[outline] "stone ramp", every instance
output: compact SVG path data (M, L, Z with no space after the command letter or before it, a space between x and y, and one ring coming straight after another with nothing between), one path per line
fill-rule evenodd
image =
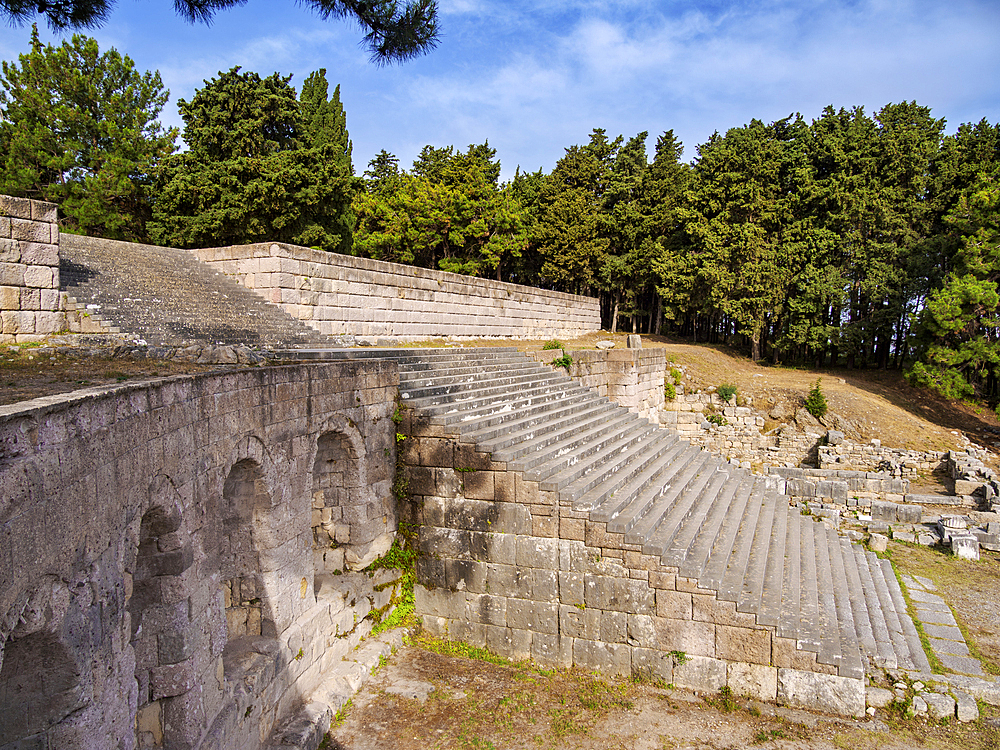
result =
M153 347L202 343L272 347L324 346L330 342L327 338L199 260L190 251L63 234L60 247L60 286L69 295L71 308L92 314L112 329L140 338Z
M556 493L565 513L585 516L623 549L654 557L681 577L697 582L695 591L734 605L739 616L748 616L786 643L794 643L801 663L818 672L861 680L867 667L930 670L891 565L844 539L819 519L789 506L785 497L769 489L764 478L750 474L611 403L551 367L536 364L511 347L490 349L374 350L333 353L314 352L314 356L391 357L399 363L401 398L419 421L456 438L545 492Z

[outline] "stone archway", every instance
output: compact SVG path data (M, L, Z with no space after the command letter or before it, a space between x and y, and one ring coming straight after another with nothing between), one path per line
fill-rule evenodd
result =
M230 641L243 636L276 636L276 629L273 616L265 605L267 596L262 575L261 556L254 534L258 516L270 509L271 499L260 464L255 460L247 458L239 461L232 467L224 483L219 556L228 637Z
M368 484L367 457L362 436L348 419L332 419L318 439L312 475L313 522L314 548L326 572L363 569L391 546L394 529L389 529L389 520Z

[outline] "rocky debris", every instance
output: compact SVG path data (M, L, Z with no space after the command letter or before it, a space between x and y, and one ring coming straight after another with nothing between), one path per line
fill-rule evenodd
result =
M611 340L602 340L595 344L596 348L600 350L606 350L615 348L615 342Z
M182 363L232 365L260 365L269 358L269 352L248 347L244 345L217 345L197 344L181 347L147 346L144 342L123 340L116 337L100 337L95 340L88 337L80 337L67 342L70 337L54 337L35 350L36 356L57 355L73 358L103 358L139 361L144 360L164 360Z

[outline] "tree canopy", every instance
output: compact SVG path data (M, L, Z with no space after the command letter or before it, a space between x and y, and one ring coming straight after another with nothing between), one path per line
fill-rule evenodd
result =
M156 119L168 96L158 73L138 73L132 60L112 49L102 54L95 40L77 34L57 47L40 44L36 27L32 31L30 52L20 55L17 63L3 62L0 88L0 193L46 200L60 204L63 228L114 238L144 240L153 189L162 163L174 150L176 130L164 130Z
M437 45L439 32L436 0L409 0L403 5L394 0L302 0L303 4L310 8L322 19L350 19L359 24L364 32L363 43L374 62L382 64L406 60L428 52ZM9 23L22 24L42 16L54 30L92 28L103 26L115 6L114 0L59 0L44 2L37 0L0 0L0 13ZM174 0L177 13L191 22L210 23L217 12L245 4L247 0Z
M311 74L302 90L307 100L301 105L288 77L273 74L265 78L237 67L204 84L190 101L178 101L184 123L183 138L189 149L171 158L166 166L149 231L154 242L183 247L272 241L283 241L330 250L349 251L352 244L353 219L349 204L357 182L352 173L349 138L337 88L329 100L324 70Z

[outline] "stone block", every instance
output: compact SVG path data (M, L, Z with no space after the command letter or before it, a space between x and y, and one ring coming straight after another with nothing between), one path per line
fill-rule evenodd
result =
M887 689L870 686L866 690L866 702L869 707L880 708L884 708L895 700L895 695L892 691Z
M569 571L559 571L558 575L559 595L559 599L562 604L583 606L585 602L584 585L584 578L582 574Z
M903 523L917 524L922 522L922 506L913 504L900 504L896 506L896 522Z
M193 660L189 660L182 663L155 667L150 670L150 687L153 700L161 698L179 696L193 689L198 682Z
M573 661L573 639L559 634L533 633L531 644L531 658L538 664L566 668L571 668Z
M875 552L886 552L888 541L888 537L877 533L870 534L869 543L870 549Z
M508 598L506 609L506 623L508 627L535 632L548 633L559 633L559 605L555 603L538 602L522 599Z
M20 250L20 261L28 265L41 266L58 267L59 263L59 250L58 245L51 244L29 243L21 243Z
M706 692L718 692L727 682L727 664L723 661L709 657L694 655L686 655L683 660L675 659L673 665L673 683L678 687Z
M544 568L557 570L559 566L560 548L558 539L543 538L530 536L518 536L516 544L516 564L521 567Z
M936 721L940 721L941 719L954 717L956 712L956 700L949 695L945 695L936 693L925 693L922 696L927 704L928 710L928 714L930 718Z
M449 438L413 437L406 442L412 442L408 449L414 452L417 463L421 466L428 467L440 467L453 468L457 465L454 462L454 440Z
M861 717L866 712L865 688L863 679L855 679L778 667L778 678L777 701L783 705L824 711L836 714Z
M954 483L954 494L960 496L965 496L972 495L981 490L983 486L982 482L959 479L956 479Z
M960 690L953 690L956 701L956 713L957 717L960 722L966 722L977 721L979 718L979 711L977 701L966 693Z
M560 631L563 635L573 638L583 638L589 640L598 640L600 636L601 614L599 610L589 609L566 605L559 605Z
M462 479L462 495L470 499L493 500L495 495L494 482L494 472L488 471L461 471Z
M449 636L452 640L456 640L477 647L482 648L486 646L486 626L479 622L471 622L463 620L457 620L449 623Z
M889 523L893 523L897 522L896 513L896 503L881 501L873 501L871 510L872 520L877 521L884 521Z
M632 674L637 677L652 680L659 680L668 684L673 682L673 672L674 658L669 654L653 649L634 647L632 651Z
M657 617L654 621L657 647L665 651L678 651L690 655L715 657L716 625L710 623L688 620L669 619Z
M610 643L581 639L575 639L573 643L573 665L586 670L595 670L610 675L628 675L632 673L631 656L631 649L625 644Z
M763 664L735 662L727 665L727 684L733 694L754 698L758 700L771 701L775 699L777 694L777 668Z
M760 664L771 664L771 633L766 630L753 630L748 628L717 625L715 631L716 636L715 653L716 657L727 661Z
M9 311L16 311L20 309L21 293L23 287L9 286L2 286L0 289L0 310Z
M979 543L977 538L972 535L951 536L951 546L952 554L958 558L972 560L979 560Z
M607 643L625 643L627 640L627 632L628 616L625 612L604 611L601 615L600 640Z
M690 620L692 616L692 593L661 589L657 589L655 593L656 607L656 613L657 617L681 620ZM696 599L703 598L695 596Z

